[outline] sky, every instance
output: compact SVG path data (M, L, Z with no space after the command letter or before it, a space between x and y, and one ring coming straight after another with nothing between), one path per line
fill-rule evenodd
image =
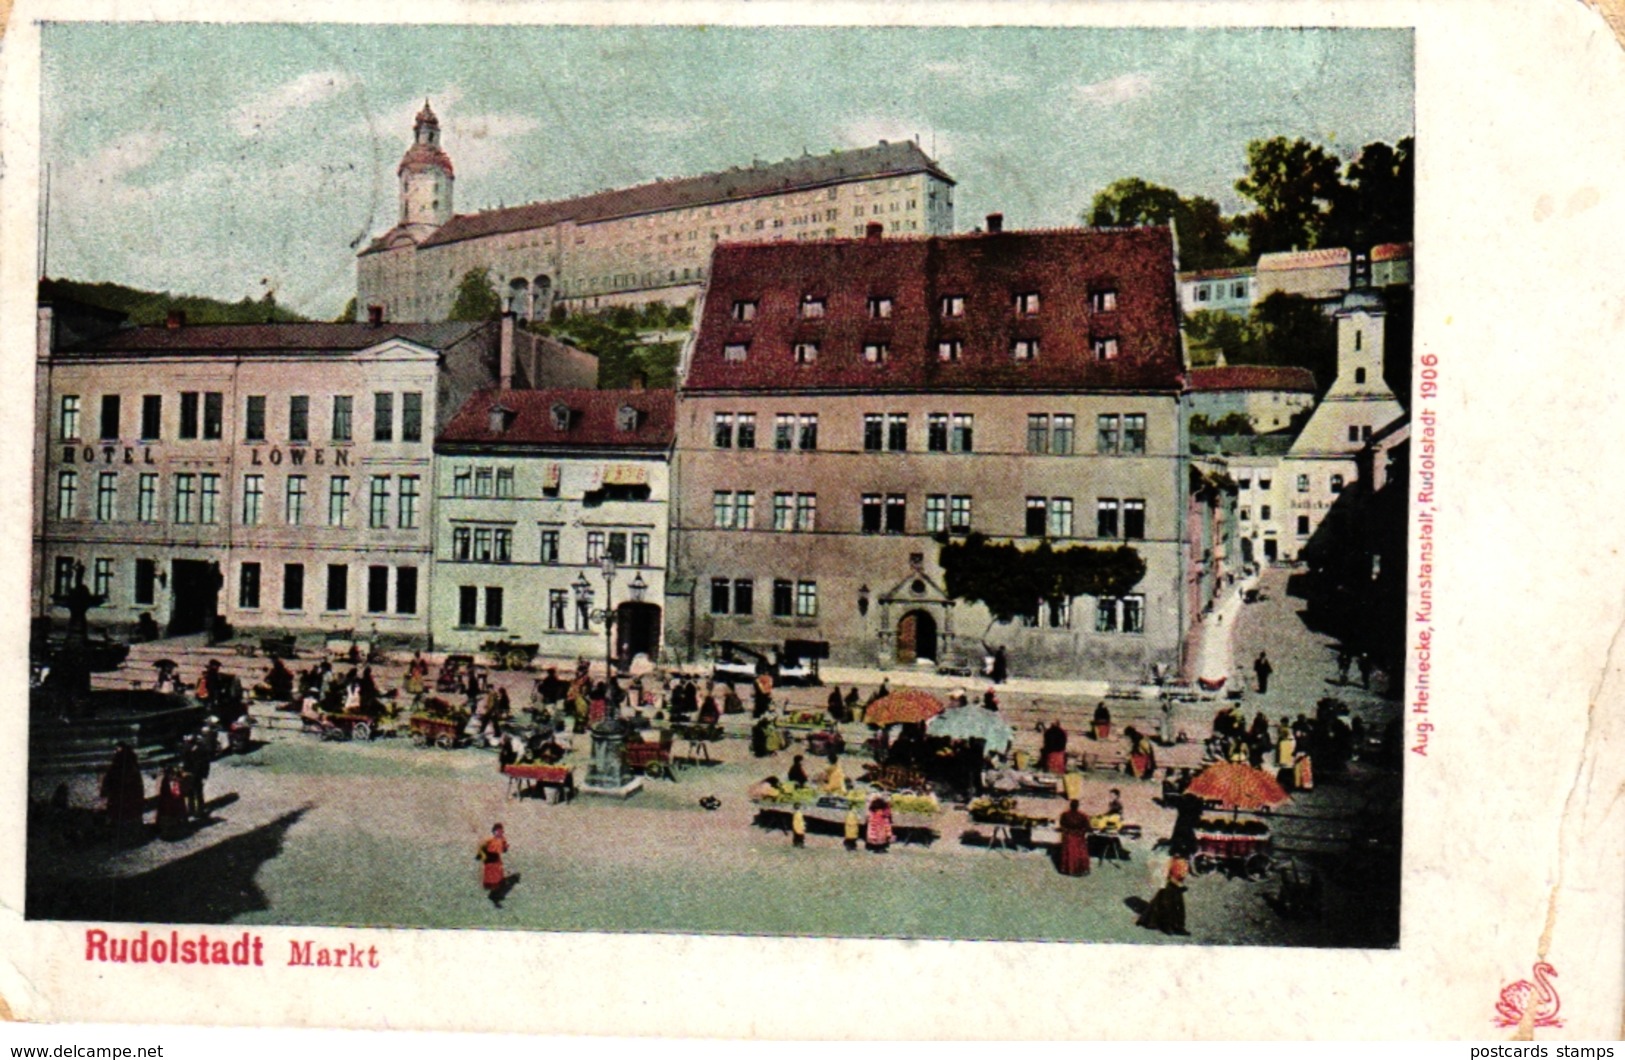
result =
M915 137L957 181L955 226L966 231L997 210L1010 229L1075 224L1097 190L1131 175L1242 208L1235 190L1249 141L1277 135L1310 138L1346 158L1371 141L1393 142L1414 132L1413 37L1409 30L1184 30L856 28L524 27L52 23L43 32L42 162L50 166L48 275L233 299L273 292L280 304L318 318L332 318L355 291L355 252L398 215L396 167L410 141L413 114L430 99L456 172L455 206L463 213L849 147Z

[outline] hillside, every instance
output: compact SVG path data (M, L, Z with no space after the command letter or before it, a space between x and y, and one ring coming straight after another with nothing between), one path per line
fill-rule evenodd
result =
M40 301L67 300L126 314L133 323L140 325L163 324L171 310L183 310L189 324L288 322L302 322L307 318L278 306L270 295L258 301L247 298L231 303L201 296L148 291L110 282L88 283L64 279L47 278L39 284Z

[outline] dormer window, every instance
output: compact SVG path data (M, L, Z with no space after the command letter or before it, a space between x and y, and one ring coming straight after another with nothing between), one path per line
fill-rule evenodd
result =
M866 343L863 347L863 358L866 363L879 365L886 363L889 358L889 343Z
M631 405L622 405L617 411L616 421L618 430L625 432L631 432L637 430L639 419L639 411Z
M1029 317L1038 315L1040 308L1040 297L1038 292L1018 292L1014 297L1014 309L1017 315Z
M943 340L937 344L937 356L939 361L947 363L954 363L959 361L962 353L962 345L960 340Z
M945 318L959 318L964 316L965 300L962 295L943 295L939 302L939 314Z
M734 343L725 345L723 349L723 357L726 362L742 362L746 361L749 347L747 343Z
M890 297L880 296L871 296L868 300L867 306L870 319L881 320L891 319L893 308L893 301Z
M1031 361L1037 359L1039 352L1039 341L1035 338L1019 339L1012 342L1011 351L1013 359L1019 361Z
M570 429L571 413L569 406L561 402L551 406L550 413L553 430L564 431Z
M509 423L510 410L498 404L494 404L489 408L488 419L489 431L494 434L500 434L505 432Z
M794 356L796 364L813 364L817 359L820 345L816 342L801 342L794 345Z
M1090 308L1092 312L1111 312L1117 310L1117 290L1110 288L1102 288L1090 292Z
M1095 359L1102 361L1116 359L1118 355L1118 339L1114 337L1102 337L1093 339L1092 346Z
M802 297L800 305L800 318L805 319L821 319L825 317L826 303L824 298L810 295Z
M751 322L755 319L758 307L758 302L754 300L737 300L733 302L731 315L733 320L737 322Z

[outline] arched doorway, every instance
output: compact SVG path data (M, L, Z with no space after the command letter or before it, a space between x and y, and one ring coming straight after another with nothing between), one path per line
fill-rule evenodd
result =
M921 658L935 660L937 656L937 623L934 617L924 610L912 610L903 615L898 625L896 659L899 664L912 664Z
M627 663L638 654L644 654L652 660L658 657L662 625L662 609L657 605L645 602L625 601L616 610L616 638L617 656L623 663Z

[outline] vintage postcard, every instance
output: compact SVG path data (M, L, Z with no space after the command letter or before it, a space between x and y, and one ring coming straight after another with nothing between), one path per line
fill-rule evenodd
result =
M5 37L3 350L19 384L6 392L8 523L6 777L0 1002L12 1018L745 1037L1611 1037L1622 1028L1618 554L1609 537L1616 482L1603 444L1620 380L1607 350L1625 306L1604 272L1625 140L1590 117L1625 89L1625 57L1600 16L1575 3L1496 5L945 6L907 16L876 7L378 8L355 22L288 22L274 9L137 21L98 5L19 5ZM497 1026L474 1016L488 998L517 996ZM838 995L845 1020L798 1001Z

